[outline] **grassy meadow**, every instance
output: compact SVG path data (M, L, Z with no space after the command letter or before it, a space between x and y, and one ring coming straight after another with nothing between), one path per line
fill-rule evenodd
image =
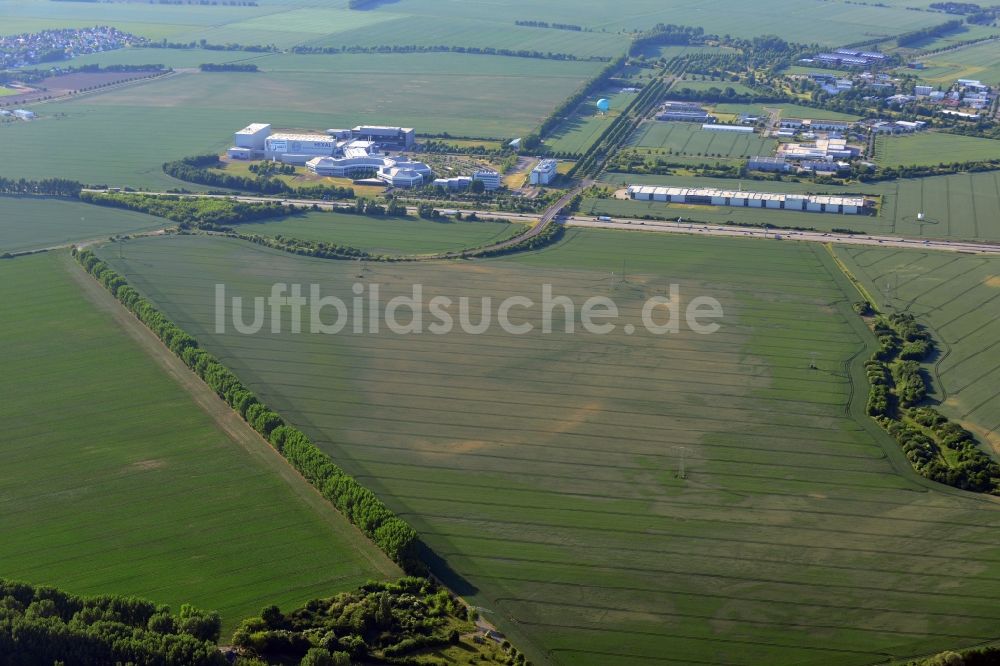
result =
M783 104L769 104L765 105L767 109L780 109L782 118L797 118L823 120L835 120L856 121L861 119L857 116L843 113L835 111L804 106L793 104L781 103Z
M618 115L620 115L638 94L631 92L619 92L615 89L590 96L545 139L545 146L552 151L559 153L574 153L581 154L587 151ZM607 98L611 104L608 113L602 114L596 108L596 102L602 98Z
M932 399L941 403L938 408L989 442L995 455L1000 455L1000 352L997 346L995 325L997 308L1000 303L1000 260L993 257L945 253L837 247L837 253L878 302L879 307L890 312L909 312L931 329L941 352L925 367L931 379Z
M169 221L136 212L93 206L70 200L20 197L0 197L0 254L56 246L78 241L101 239L111 235L127 234L171 226Z
M922 132L911 135L895 136L879 136L876 140L876 161L885 166L934 165L941 163L947 163L980 160L1000 159L1000 140L996 140L934 132Z
M411 217L401 218L381 218L349 214L312 212L303 215L272 221L240 225L240 231L268 236L282 235L289 238L337 243L361 249L374 254L428 254L476 247L505 239L525 230L523 225L498 222L467 222L452 220L430 221Z
M355 587L368 579L399 575L393 564L297 475L279 473L274 466L286 464L274 455L254 456L233 439L113 320L109 311L90 302L76 280L89 278L64 252L0 261L0 293L5 304L2 331L4 438L0 445L2 537L0 555L4 577L58 586L76 594L128 594L171 605L175 613L183 602L222 612L225 638L238 622L274 602L286 607Z
M923 59L926 67L924 70L915 70L919 77L933 85L950 85L960 78L978 79L989 85L1000 85L1000 42L995 40L977 44L951 51L931 55Z
M860 231L875 234L898 234L903 236L965 240L1000 241L1000 219L996 214L1000 201L1000 172L979 172L840 187L797 182L743 181L744 188L754 191L826 194L864 194L881 197L879 216L814 214L789 211L772 211L598 199L586 200L584 210L598 214L633 216L665 214L716 223L729 220L790 226L799 225L824 230L845 226ZM619 187L624 183L730 188L735 184L732 179L674 176L648 176L606 172L601 179L610 186ZM922 211L925 219L917 219Z
M735 133L704 130L701 123L650 120L640 125L627 144L630 148L651 149L658 154L707 156L729 158L740 158L758 155L773 155L777 146L777 140L762 137L759 133Z
M865 378L860 365L874 341L849 306L857 297L821 245L575 230L557 246L517 258L433 264L371 264L360 279L352 263L301 258L225 238L171 237L138 241L122 261L109 249L103 255L273 405L413 524L437 557L435 571L473 603L538 664L864 664L980 643L995 636L1000 557L993 535L1000 523L1000 505L916 478L896 447L862 413ZM470 324L480 323L484 298L533 298L535 309L514 308L513 321L537 325L528 335L505 334L492 319L481 333L398 335L386 330L325 335L262 332L256 335L214 334L213 284L225 283L231 296L266 296L275 281L322 285L323 293L352 302L352 284L379 285L382 304L422 284L425 301L434 295L471 298ZM622 323L639 323L642 303L677 283L684 306L696 296L714 296L725 310L717 334L654 335L641 326L631 336ZM542 284L580 304L591 295L610 296L622 312L613 333L602 335L567 331L556 307L556 332L546 335L538 327Z

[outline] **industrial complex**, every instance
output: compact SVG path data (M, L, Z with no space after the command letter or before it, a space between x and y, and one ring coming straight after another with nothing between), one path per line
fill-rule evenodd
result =
M403 150L414 147L414 130L410 128L379 126L357 126L352 129L330 129L323 133L301 133L273 132L270 124L254 123L234 133L234 145L226 152L231 159L265 159L304 166L316 175L338 177L361 177L372 175L388 185L403 188L417 187L430 182L433 170L426 164L403 157L391 157L382 151L389 148Z
M761 208L827 213L859 214L865 211L866 199L861 196L851 197L820 195L803 195L779 193L752 192L737 190L722 190L710 188L697 188L641 185L629 185L626 191L632 200L738 207Z

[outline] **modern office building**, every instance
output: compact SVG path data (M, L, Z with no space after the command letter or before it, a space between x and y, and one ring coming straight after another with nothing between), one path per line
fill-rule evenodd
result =
M530 174L529 180L531 185L547 185L556 177L558 164L555 159L543 159L533 168Z

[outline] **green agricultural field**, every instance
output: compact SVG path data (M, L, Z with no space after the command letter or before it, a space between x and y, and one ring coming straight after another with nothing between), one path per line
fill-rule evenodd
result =
M0 124L0 142L20 159L0 162L0 176L38 178L59 175L88 183L166 189L183 185L162 174L161 163L188 155L223 151L231 144L233 132L251 122L271 122L275 128L323 129L367 123L411 126L423 133L449 133L454 136L509 137L527 134L564 98L601 67L601 63L571 62L456 54L293 56L281 54L255 60L265 71L258 73L181 73L153 81L70 101L34 105L39 118L36 122ZM157 54L142 53L141 61Z
M1000 141L987 139L935 132L923 132L912 135L896 136L879 136L876 141L876 161L885 166L934 165L945 163L1000 159Z
M611 4L603 0L560 0L540 4L532 0L514 0L504 3L502 12L498 12L496 4L487 0L446 0L430 3L420 0L402 0L385 5L384 12L436 18L444 24L457 19L485 20L512 27L516 19L524 19L574 23L598 31L646 29L659 22L702 27L708 32L748 37L775 33L779 28L782 34L795 35L798 41L808 43L843 44L870 38L901 33L941 22L939 16L930 13L907 11L901 7L880 7L839 3L817 3L806 0L765 0L751 5L730 0L680 0L667 4L654 0L627 0ZM775 23L775 16L781 16L780 25Z
M700 123L661 121L646 121L639 127L629 141L630 148L651 149L660 154L694 155L715 157L719 155L725 158L740 158L758 155L771 155L776 151L777 140L764 138L759 133L735 133L704 130Z
M516 26L513 21L455 18L444 20L438 17L393 14L389 12L370 12L366 14L387 18L377 24L351 30L342 31L307 42L311 46L379 46L391 44L426 46L470 46L571 54L579 57L600 56L610 57L620 55L626 51L629 40L628 36L617 32L584 32Z
M665 211L688 218L716 222L734 220L771 223L784 226L802 225L822 230L845 226L874 234L898 234L903 236L965 240L1000 241L1000 220L996 213L1000 205L1000 172L979 172L855 185L846 187L823 185L805 182L741 181L744 188L753 191L817 194L865 194L882 198L878 217L818 215L790 212L774 212L771 220L765 219L771 214L756 211L702 206L683 206L685 213L676 213L674 205L646 202L596 200L594 214L631 215L655 214ZM649 176L608 172L600 179L609 186L620 187L624 184L642 184L732 188L738 183L731 179L676 176ZM924 220L918 220L919 213L924 213Z
M161 228L172 224L166 220L139 213L89 205L74 201L50 199L0 197L0 253L38 249L80 241L103 239L111 235L127 234Z
M963 24L961 29L941 36L923 40L904 48L897 48L893 42L882 47L882 49L890 53L898 53L906 58L927 51L953 47L960 43L972 40L981 40L1000 35L1000 30L996 26L967 24Z
M268 236L282 235L289 238L330 242L354 247L375 254L427 254L476 247L508 238L524 230L524 225L499 222L464 222L451 219L431 221L414 218L384 218L336 213L310 213L300 216L274 221L240 225L240 231Z
M713 88L724 91L729 88L733 89L735 94L740 95L751 95L756 94L755 90L739 82L720 80L680 80L675 83L671 90L680 91L686 88L695 91L708 91Z
M187 42L205 39L213 43L274 44L284 48L303 43L356 44L453 44L527 48L545 51L606 54L623 52L628 31L647 29L658 22L705 27L706 32L751 37L776 32L774 16L781 16L780 30L806 43L840 44L897 34L940 23L939 15L894 7L816 3L805 0L764 0L751 6L731 0L680 0L667 6L656 0L627 0L612 5L602 0L558 0L541 5L531 0L516 0L504 4L502 12L488 0L446 0L430 3L419 0L392 2L363 11L349 10L344 0L317 5L311 0L260 2L259 6L140 3L54 3L43 0L0 0L0 9L6 34L52 28L108 24L155 39ZM536 29L537 37L514 25L516 20L537 20L578 24L591 32Z
M1000 41L989 41L956 50L928 56L925 60L926 70L914 70L920 78L934 85L950 85L960 78L978 79L990 85L1000 85Z
M92 280L64 252L0 261L0 293L4 302L2 363L5 427L0 452L3 534L0 551L4 577L55 585L77 594L129 594L178 607L186 601L222 612L225 638L243 618L274 602L286 607L357 586L367 579L400 575L385 557L261 441L233 440L111 317L112 302L96 306L80 286Z
M112 25L120 29L153 39L167 38L172 41L189 41L189 35L211 26L269 14L274 9L264 6L231 6L200 4L186 6L158 3L105 3L49 2L45 0L0 0L0 16L4 17L3 34L14 34L41 30L102 25ZM240 37L232 33L229 41L242 41Z
M637 93L608 90L589 97L554 131L545 139L545 144L552 152L581 154L590 148L600 135L627 106L636 97ZM612 103L608 114L600 114L595 105L599 98L606 98Z
M995 599L1000 592L999 507L989 500L922 481L862 410L865 391L861 365L875 341L849 307L856 294L821 245L570 230L561 244L542 252L489 261L417 264L370 264L362 280L352 263L294 257L230 239L176 236L138 241L123 261L103 251L135 284L413 525L439 558L434 570L478 607L536 664L758 664L861 665L985 642L996 637ZM314 284L350 303L354 284L379 285L382 304L421 285L426 303L434 295L471 298L470 325L481 322L482 298L528 297L537 307L514 310L513 322L537 325L526 335L505 334L492 319L482 333L433 334L425 327L422 335L398 335L387 330L331 335L292 334L286 317L284 333L214 334L213 284L228 284L228 296L267 296L274 281ZM638 323L645 299L665 293L674 282L685 305L696 296L712 296L725 310L718 333L657 336L641 326L630 336L622 323ZM561 308L555 310L556 333L539 329L543 283L579 304L594 295L612 297L622 315L609 335L566 330Z
M1000 455L1000 357L995 328L997 307L1000 302L1000 260L992 257L960 254L837 247L837 253L878 302L879 307L890 312L909 312L930 328L941 352L926 368L931 378L932 398L940 403L939 410L957 420L991 444L994 454Z

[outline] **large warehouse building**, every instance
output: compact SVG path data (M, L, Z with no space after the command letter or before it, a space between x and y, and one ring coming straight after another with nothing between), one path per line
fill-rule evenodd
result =
M390 148L404 150L413 147L415 140L415 132L413 128L382 126L357 126L352 129L331 129L323 133L297 133L273 132L270 124L254 123L235 133L233 146L227 151L231 159L268 159L293 164L304 164L314 157L333 156L350 144L356 146L365 141L369 147Z
M626 190L632 200L738 207L763 208L814 212L848 214L859 214L865 210L865 197L848 197L821 195L807 195L721 190L710 188L695 188L640 185L630 185Z

